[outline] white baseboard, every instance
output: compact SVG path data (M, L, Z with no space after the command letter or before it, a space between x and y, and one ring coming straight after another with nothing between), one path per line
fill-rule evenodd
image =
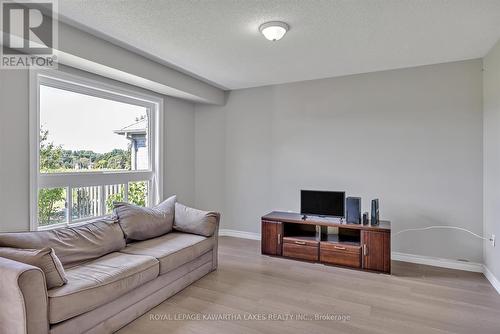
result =
M467 262L449 259L426 256L405 253L395 252L391 252L391 259L393 260L407 262L426 265L459 270L475 272L483 272L483 265L480 263L471 262Z
M225 229L220 229L219 232L219 236L227 236L241 238L255 240L260 240L261 238L260 234L258 233L241 231L237 230Z
M500 282L487 267L480 263L470 262L465 262L456 260L426 256L405 253L397 252L391 252L391 259L393 260L421 264L445 268L461 270L473 272L479 272L484 274L484 275L500 295ZM259 233L250 232L228 229L219 229L219 236L226 236L256 240L262 239Z
M483 271L484 275L496 290L500 295L500 280L498 280L490 270L484 265L483 266Z

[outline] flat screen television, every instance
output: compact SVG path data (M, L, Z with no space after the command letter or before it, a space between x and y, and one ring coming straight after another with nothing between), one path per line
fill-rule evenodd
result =
M325 191L305 190L301 190L301 213L305 215L327 216L332 217L345 217L345 192L335 191Z

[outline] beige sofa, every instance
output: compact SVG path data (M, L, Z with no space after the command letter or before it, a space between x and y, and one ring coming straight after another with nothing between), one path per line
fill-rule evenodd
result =
M211 237L174 231L148 240L128 243L118 222L102 220L76 227L66 227L54 230L34 232L0 233L0 247L31 248L52 247L62 264L68 281L65 285L47 290L44 273L37 267L0 257L0 333L16 334L111 333L117 330L192 283L217 268L218 225L219 217L217 213L217 227Z

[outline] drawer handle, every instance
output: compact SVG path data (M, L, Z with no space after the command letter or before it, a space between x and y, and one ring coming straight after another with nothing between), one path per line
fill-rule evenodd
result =
M346 249L345 247L335 246L333 247L336 249L343 250L347 250Z
M302 245L306 245L306 242L302 241L295 241L295 244Z

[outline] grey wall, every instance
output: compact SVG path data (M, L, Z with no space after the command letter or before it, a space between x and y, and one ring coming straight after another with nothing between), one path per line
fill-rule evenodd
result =
M0 231L25 230L29 228L29 132L29 119L28 72L24 70L0 70Z
M165 157L164 168L164 198L176 194L179 201L187 205L195 205L195 186L194 182L195 176L195 167L194 162L195 154L194 137L195 139L194 126L194 104L173 98L165 98L164 112L165 110L164 125L165 132L164 141Z
M226 137L225 128L225 110L221 108L213 108L205 105L204 112L195 113L195 204L197 208L208 210L217 210L220 212L225 212L225 183L226 185L225 154Z
M0 231L16 231L29 229L29 78L27 71L15 70L0 70L0 208ZM164 96L164 126L165 130L164 139L164 197L173 194L177 194L180 201L193 206L195 201L194 188L194 103ZM61 66L62 70L92 78L96 78L91 74ZM125 84L103 78L99 80L127 88Z
M231 92L225 107L196 105L195 122L196 205L204 208L221 210L223 214L222 228L253 232L260 231L260 216L271 210L299 210L299 189L345 190L350 195L363 197L363 210L368 211L369 199L380 197L382 218L392 220L394 231L432 225L455 225L482 234L482 60L459 62L241 90ZM460 231L428 232L413 232L393 238L393 250L406 253L482 262L482 242Z
M484 234L489 237L491 234L495 234L496 238L500 238L500 132L500 43L497 44L484 59L483 89L484 101L483 99L484 121ZM495 249L487 242L484 243L484 262L487 267L497 278L500 278L500 239L497 240Z

